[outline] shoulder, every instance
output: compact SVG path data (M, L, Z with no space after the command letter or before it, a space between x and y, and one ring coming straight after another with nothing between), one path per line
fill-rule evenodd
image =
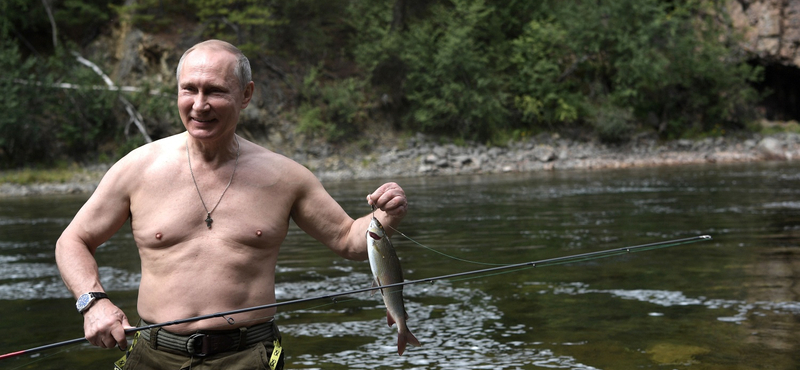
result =
M167 165L168 163L177 161L181 148L185 149L183 136L178 134L143 145L133 150L116 162L109 170L103 178L103 182L119 182L119 186L125 185L125 187L134 186L145 179L147 175L152 169Z
M323 186L311 170L292 159L263 147L258 144L240 139L242 151L238 170L236 174L237 180L258 191L262 191L266 194L278 194L293 207L310 196L324 190Z
M250 171L260 175L273 176L277 179L292 180L307 180L310 178L316 178L311 171L301 164L286 156L270 150L256 143L240 138L242 156L240 166L246 168Z

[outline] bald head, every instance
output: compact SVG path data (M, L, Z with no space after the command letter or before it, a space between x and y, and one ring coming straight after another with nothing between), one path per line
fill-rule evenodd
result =
M252 74L249 61L245 55L236 47L228 42L212 39L197 44L188 49L182 56L179 62L176 72L176 79L179 81L185 58L194 51L202 49L223 52L227 52L231 54L236 58L237 62L234 67L234 75L239 79L239 85L243 91L245 90L247 85L252 80Z

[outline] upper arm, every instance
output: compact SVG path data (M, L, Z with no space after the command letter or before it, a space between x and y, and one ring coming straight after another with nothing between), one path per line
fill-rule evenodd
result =
M358 245L353 243L352 228L354 221L330 195L312 173L303 167L298 165L299 168L292 177L298 180L296 188L295 199L292 208L291 215L295 223L308 234L327 246L342 257L354 259L362 258L362 252Z
M124 178L132 172L128 161L120 161L111 168L105 175L95 191L77 213L62 235L59 244L74 242L84 245L94 252L99 245L111 238L122 226L129 216L130 212L130 182Z

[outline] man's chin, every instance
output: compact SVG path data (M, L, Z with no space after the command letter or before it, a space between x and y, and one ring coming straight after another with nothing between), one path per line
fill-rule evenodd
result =
M193 136L199 138L201 137L212 136L217 132L218 127L214 125L204 124L198 124L194 122L186 127L188 132Z
M221 139L227 136L230 132L221 128L217 126L211 127L203 127L191 126L187 128L188 134L193 138L199 140L216 140Z

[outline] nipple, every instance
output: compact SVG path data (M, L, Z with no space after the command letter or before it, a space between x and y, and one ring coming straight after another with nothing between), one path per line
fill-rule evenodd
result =
M155 237L157 240L161 240L163 235L161 234L163 233L158 232L160 233L156 233L155 236Z
M262 231L260 230L256 230L256 234L259 238L262 234Z

